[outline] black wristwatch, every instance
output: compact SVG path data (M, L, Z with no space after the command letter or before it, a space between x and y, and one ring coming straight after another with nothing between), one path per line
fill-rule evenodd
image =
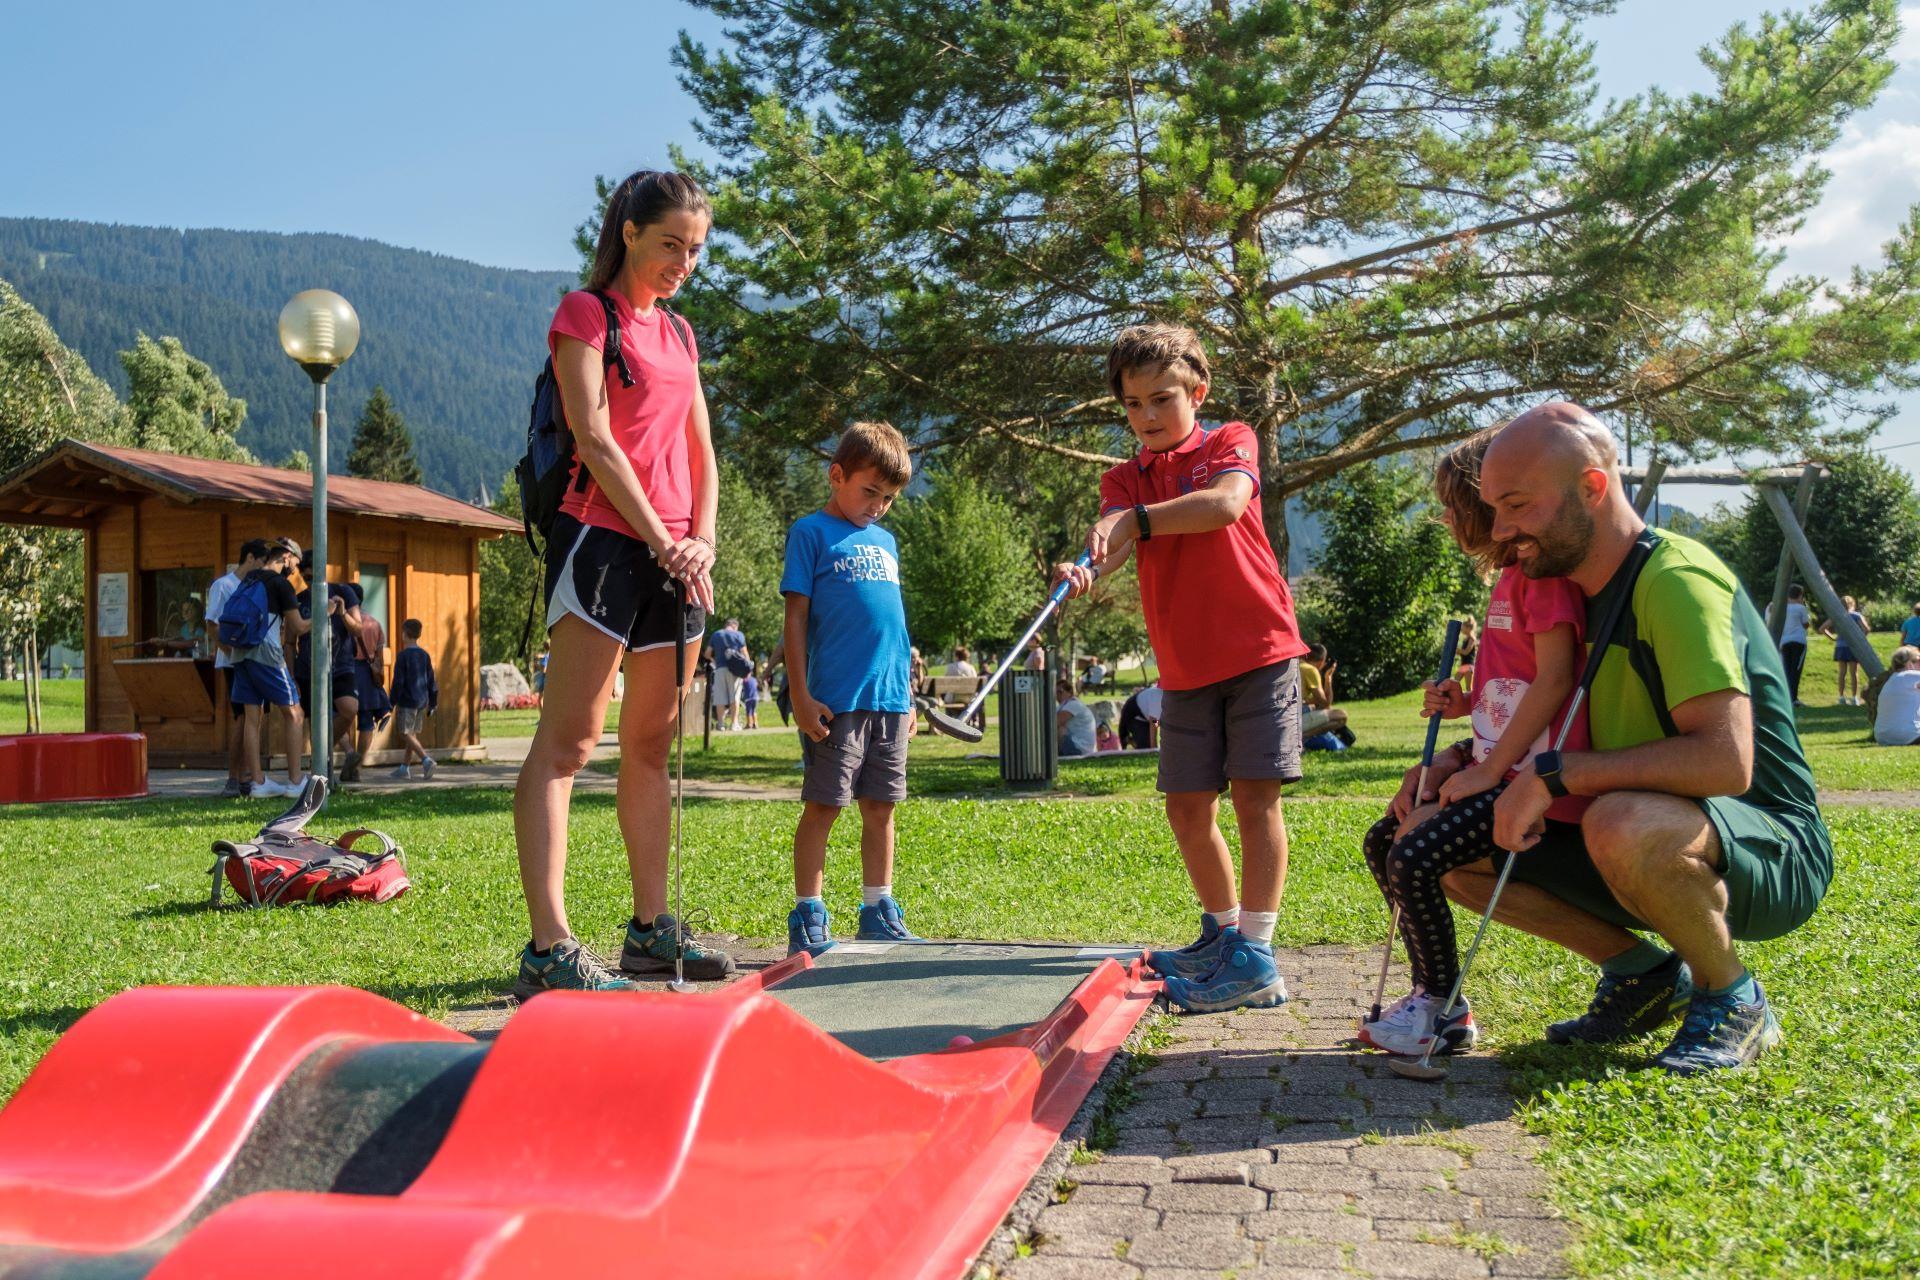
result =
M1136 519L1136 541L1145 542L1151 538L1151 525L1147 507L1143 504L1137 504L1132 508Z
M1552 797L1559 798L1571 794L1562 779L1562 762L1560 752L1554 748L1536 753L1533 759L1533 765L1536 776L1543 782Z

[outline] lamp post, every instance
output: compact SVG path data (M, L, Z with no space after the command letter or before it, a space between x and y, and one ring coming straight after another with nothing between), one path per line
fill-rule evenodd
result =
M279 313L278 330L282 349L310 376L314 392L312 467L312 520L311 551L314 570L310 584L310 608L312 624L310 682L312 769L331 780L331 634L328 615L327 570L327 481L328 469L326 383L336 369L352 355L360 338L360 324L356 312L344 298L328 290L314 289L296 294Z

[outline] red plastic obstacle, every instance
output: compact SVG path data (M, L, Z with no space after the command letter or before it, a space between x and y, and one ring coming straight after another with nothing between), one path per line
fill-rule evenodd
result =
M131 798L147 794L146 738L141 734L82 733L0 736L0 804L69 800Z
M116 1251L146 1243L184 1220L230 1161L271 1095L304 1058L323 1045L354 1040L466 1041L470 1039L382 998L350 988L148 988L124 991L87 1014L51 1048L0 1115L0 1242L90 1251Z
M723 1280L774 1277L954 1277L961 1274L1014 1200L1101 1068L1147 1006L1152 991L1108 960L1051 1017L1025 1030L963 1050L905 1058L882 1066L853 1053L771 998L731 1001L664 996L547 995L518 1013L489 1055L438 1155L409 1190L390 1201L319 1195L258 1196L228 1207L203 1224L151 1274L153 1279L251 1277L266 1269L291 1280L352 1274L359 1280L516 1277L544 1270L585 1277L630 1275L636 1257L670 1257L682 1273ZM315 1244L287 1259L280 1244L301 1223ZM743 1200L772 1173L786 1190L776 1201Z
M533 1273L628 1276L639 1257L672 1257L678 1271L705 1277L948 1277L959 1276L1014 1200L1100 1070L1148 1005L1153 988L1107 960L1051 1016L1022 1031L961 1049L878 1064L849 1051L774 999L755 992L700 997L550 993L521 1010L488 1053L435 1157L398 1197L270 1193L229 1204L189 1232L151 1274L155 1279L237 1277L517 1277ZM37 1228L0 1223L0 1243L59 1243ZM0 1127L0 1171L20 1147ZM49 1060L34 1079L87 1063ZM153 992L178 1002L227 992ZM777 1197L754 1199L754 1188L781 1187ZM233 1056L231 1045L208 1048L208 1056Z

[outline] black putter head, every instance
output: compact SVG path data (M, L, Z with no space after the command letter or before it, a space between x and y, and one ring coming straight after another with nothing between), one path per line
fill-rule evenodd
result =
M983 730L936 707L929 707L926 713L933 726L940 731L963 742L976 743L982 741L984 734Z

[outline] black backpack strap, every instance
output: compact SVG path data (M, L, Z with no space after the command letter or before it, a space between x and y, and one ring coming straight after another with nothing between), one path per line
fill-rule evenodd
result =
M605 363L616 366L623 387L631 388L636 384L625 358L620 325L617 308L610 294L603 290L590 290L601 302L608 330L602 352Z
M695 359L691 331L687 321L671 310L664 302L656 301L656 305L666 316L668 325L679 339L690 357Z

